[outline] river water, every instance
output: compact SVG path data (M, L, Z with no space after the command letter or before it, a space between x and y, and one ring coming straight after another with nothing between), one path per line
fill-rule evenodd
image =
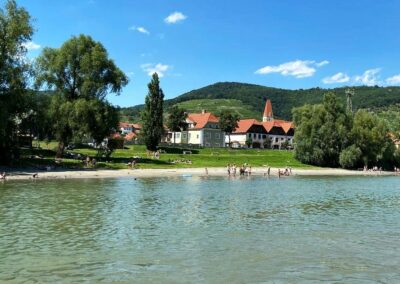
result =
M134 179L128 178L111 179L14 181L0 183L0 282L31 283L69 283L86 281L92 283L255 283L263 282L286 283L309 283L321 281L348 283L400 283L400 177L318 177L264 178L260 177L237 179L222 178L179 177L175 178Z

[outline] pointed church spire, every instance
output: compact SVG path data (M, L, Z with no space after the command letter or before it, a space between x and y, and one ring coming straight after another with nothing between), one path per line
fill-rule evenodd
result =
M274 120L273 116L272 105L270 100L268 99L265 106L263 116L263 122L272 121Z

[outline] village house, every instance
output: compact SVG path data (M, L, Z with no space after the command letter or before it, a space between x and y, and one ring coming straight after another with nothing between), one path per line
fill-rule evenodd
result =
M282 145L287 142L289 147L293 147L294 126L292 122L282 120L274 119L271 100L267 100L263 113L262 122L260 122L255 119L245 119L239 121L237 129L230 135L232 148L244 148L248 147L253 148L264 148L281 149ZM226 134L225 143L229 146L229 138Z
M258 148L262 148L266 140L267 136L267 132L264 127L263 124L255 119L243 119L238 122L238 126L234 132L230 135L231 144L233 148L241 148L245 147ZM229 146L229 137L227 134L225 140L227 146Z
M120 122L119 125L119 131L123 137L126 142L130 142L137 143L138 141L138 134L139 134L141 129L141 125L139 124L124 122Z
M224 141L225 137L224 132L220 129L219 124L219 119L213 114L204 110L200 113L196 113L188 114L186 121L188 125L187 131L175 132L168 131L162 142L169 143L194 145L204 147L224 147Z
M136 133L140 131L141 127L141 125L132 123L124 122L119 122L119 131L124 135L130 133Z

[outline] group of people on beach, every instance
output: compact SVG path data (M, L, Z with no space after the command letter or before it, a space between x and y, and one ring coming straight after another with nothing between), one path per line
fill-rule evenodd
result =
M252 172L252 167L246 163L239 167L235 164L228 164L227 166L227 170L228 176L236 176L237 172L238 169L239 171L240 177L245 175L250 176Z
M250 176L252 173L252 169L251 165L247 165L246 163L239 167L235 164L228 164L226 168L227 170L228 176L236 176L238 169L239 171L240 176L246 176L244 175ZM290 176L292 173L292 168L287 166L284 170L278 169L278 177L285 176ZM270 177L271 173L271 167L267 165L267 171L262 175Z
M84 159L82 159L82 161L85 165L87 167L95 167L97 163L97 160L94 158L89 157L91 156L86 156L86 158Z
M374 172L378 172L378 170L381 174L382 170L382 167L379 167L379 168L376 166L373 167L369 169L368 168L367 166L364 166L363 171L365 172L367 171L372 172L370 171ZM395 166L394 171L397 172L396 169L397 169Z
M278 169L278 177L285 176L290 176L292 173L292 168L290 167L286 167L284 170Z

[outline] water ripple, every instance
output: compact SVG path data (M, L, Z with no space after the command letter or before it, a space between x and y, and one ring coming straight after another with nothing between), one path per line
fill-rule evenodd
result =
M398 243L400 232L400 194L399 177L362 177L332 178L310 177L282 179L251 178L247 179L207 178L187 178L69 180L57 181L25 181L0 183L0 282L35 283L82 282L143 282L147 283L218 282L298 282L311 283L323 280L329 282L399 282L400 250Z

